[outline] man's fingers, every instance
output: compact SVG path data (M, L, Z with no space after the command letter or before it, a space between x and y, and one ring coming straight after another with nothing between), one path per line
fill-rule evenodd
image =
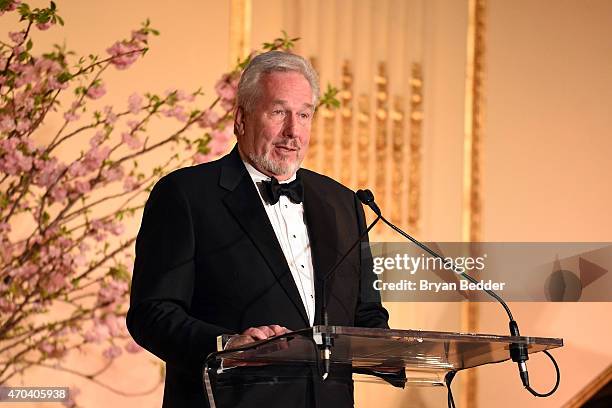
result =
M278 325L270 325L269 328L273 330L275 336L284 334L290 331L286 328Z
M247 329L241 334L252 336L256 340L264 340L270 337L281 335L290 331L287 328L279 325L271 325L267 326L252 327Z
M270 336L265 332L267 331L262 330L261 327L255 328L253 327L246 330L241 334L246 335L248 335L252 337L256 340L264 340L268 338Z

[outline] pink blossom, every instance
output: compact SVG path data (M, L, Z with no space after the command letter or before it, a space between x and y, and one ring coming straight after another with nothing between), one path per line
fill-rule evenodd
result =
M0 14L1 15L5 12L12 11L16 9L17 7L21 2L21 0L9 0L4 9Z
M144 349L132 340L130 340L125 344L124 348L127 352L132 354L140 352Z
M218 114L213 110L211 109L207 109L207 110L203 112L199 120L198 119L198 124L201 128L214 127L216 126L220 118Z
M16 128L15 121L11 118L7 116L6 116L0 120L0 130L1 132L5 132L7 133L12 131Z
M123 133L122 134L122 141L127 144L128 147L132 149L137 149L141 147L142 146L142 142L134 135L130 133L126 132L125 132Z
M168 117L174 117L180 121L182 122L186 122L188 118L188 114L184 111L184 107L179 105L175 105L165 111L165 115Z
M17 162L17 164L20 168L22 171L27 172L31 170L32 166L32 157L26 156L23 155L20 151L16 151L15 154Z
M11 226L9 223L5 222L0 222L0 234L4 235L5 234L9 233L11 230Z
M87 259L86 258L83 254L79 254L73 258L74 264L77 266L84 266L86 262Z
M127 123L127 124L131 131L135 131L140 125L141 127L141 121L135 120L129 120Z
M111 63L118 69L122 70L127 68L135 62L138 58L141 52L138 44L131 42L124 42L117 42L107 49L107 51L112 57Z
M60 202L67 198L67 191L64 187L60 186L56 186L56 187L52 189L50 194L54 201Z
M234 100L222 99L220 101L220 105L223 109L227 111L231 111L234 109L234 105L235 101Z
M130 191L136 190L139 186L138 182L132 177L127 177L124 181L123 187L125 191L129 192Z
M56 273L52 273L47 282L43 283L44 288L48 292L54 292L66 286L68 282L67 281L65 276L58 272L54 272Z
M51 27L52 24L51 21L49 21L45 23L40 23L36 24L36 26L39 30L43 31L46 30Z
M0 11L0 15L4 14L4 12L14 11L21 2L21 0L9 0L8 5L7 3L3 11Z
M63 70L59 62L44 57L36 60L35 67L42 73L46 73L54 75L59 73Z
M84 194L90 191L91 190L91 186L89 181L85 181L77 180L75 183L75 190L80 194Z
M68 122L75 121L79 119L80 117L81 116L72 110L64 113L64 119Z
M13 312L16 308L16 304L8 299L1 297L0 300L0 310L4 313L9 313Z
M212 155L208 154L203 154L199 152L197 152L192 156L192 160L193 164L198 164L202 163L207 162L213 159Z
M93 230L101 230L104 228L104 224L102 220L98 219L97 219L90 221L90 226L92 229Z
M41 351L42 351L48 354L54 349L53 345L46 341L42 342L44 343L41 343L39 347L40 347Z
M90 139L90 143L89 141L91 147L95 147L100 145L103 142L105 135L102 131L99 131L95 133L95 135Z
M68 174L71 177L78 177L87 174L87 170L83 164L83 163L79 161L76 161L69 165Z
M230 127L225 127L222 129L215 129L212 131L211 138L220 142L224 142L226 143L231 139L233 134Z
M54 90L64 89L68 88L69 84L68 81L64 82L63 83L58 80L56 76L50 76L47 80L47 85L49 89Z
M104 340L108 339L110 336L110 331L108 326L100 324L99 322L94 322L93 327L83 335L85 341L92 343L99 343Z
M135 114L139 113L142 108L142 102L143 102L142 98L139 94L135 93L133 93L128 99L128 107L129 111L133 114Z
M108 313L104 318L103 323L109 328L109 332L112 337L123 336L126 332L126 326L125 321L113 314Z
M40 186L47 187L54 183L60 175L63 170L65 169L65 165L61 164L58 164L57 159L53 158L49 160L43 160L36 158L34 161L34 166L38 171L34 177L34 183Z
M28 130L32 124L30 120L26 118L24 118L20 120L19 119L16 129L19 133L22 133Z
M16 89L26 84L34 82L38 79L38 73L35 65L28 64L22 66L21 73L16 79L14 85Z
M235 83L232 79L229 74L224 74L221 79L217 82L215 86L215 90L220 98L223 100L232 101L235 99L237 90Z
M103 356L109 359L113 359L120 356L122 354L122 350L120 347L116 346L112 346L103 351Z
M60 358L66 355L67 351L64 345L57 343L51 343L45 340L39 345L39 349L49 357L54 358Z
M105 86L103 84L99 84L93 86L88 89L86 94L89 98L94 99L98 99L103 96L106 92Z
M9 32L9 37L14 43L18 44L22 43L25 39L25 35L26 35L25 31L21 31L17 32Z
M110 168L106 168L102 170L101 175L107 182L111 182L116 181L122 178L124 174L123 169L121 166L114 166Z
M175 101L178 102L183 101L192 102L195 100L195 96L192 94L188 93L183 90L170 90L170 89L165 91L165 96L167 97L173 94Z
M142 30L138 30L136 31L132 31L132 40L136 42L146 42L147 40L148 34Z
M109 223L106 228L110 233L116 236L123 234L125 230L125 229L124 225L118 222L114 223Z
M98 296L98 303L100 304L113 303L122 297L128 290L128 284L123 281L112 280L109 282L103 284L99 291Z
M92 148L87 152L82 160L83 165L87 171L94 171L99 169L104 161L110 153L110 148L107 146L97 146Z

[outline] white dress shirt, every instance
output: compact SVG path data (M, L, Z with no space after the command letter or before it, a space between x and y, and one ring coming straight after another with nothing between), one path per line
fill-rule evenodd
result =
M271 180L271 178L262 173L247 162L243 161L254 183L280 245L305 308L311 327L314 322L315 306L314 283L314 270L312 262L311 250L304 213L303 203L296 204L290 201L287 196L281 195L278 202L274 205L268 204L261 194L258 183ZM296 179L295 173L290 179L278 183L288 183Z

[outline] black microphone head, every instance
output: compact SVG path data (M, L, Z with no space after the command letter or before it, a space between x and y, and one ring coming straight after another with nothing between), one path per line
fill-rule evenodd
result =
M366 190L357 190L356 194L359 200L365 205L369 206L377 215L382 216L381 210L379 208L375 202L373 193L368 189L364 189Z
M356 193L356 194L358 198L364 205L368 205L373 202L374 202L374 196L372 192L368 189L364 190L359 189Z

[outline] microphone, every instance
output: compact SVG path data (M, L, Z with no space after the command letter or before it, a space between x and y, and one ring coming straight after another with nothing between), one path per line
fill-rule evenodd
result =
M379 212L377 217L366 229L334 265L330 269L323 277L322 288L322 305L321 310L322 322L324 326L329 326L329 321L327 307L327 281L331 278L338 268L353 250L357 246L376 224L380 221L381 217ZM330 370L330 366L333 343L333 339L325 332L321 337L321 359L323 362L323 370L322 379L324 380L328 377ZM359 199L362 203L363 201L359 195L360 189L357 193ZM373 204L373 196L370 191L371 201Z
M510 354L512 361L517 363L520 377L524 387L535 396L548 396L555 392L559 383L559 371L556 363L552 357L548 352L544 351L552 360L557 370L557 382L553 389L548 393L544 394L540 394L531 389L526 362L528 359L528 351L526 345L522 344L512 343L510 346ZM384 217L380 209L375 202L373 193L368 189L364 190L359 190L356 195L364 205L369 206L377 215L377 221L379 219L401 235L406 238L431 255L446 262L443 257L393 224ZM514 319L508 306L504 300L492 290L482 289L488 294L499 302L505 310L509 318L509 327L511 336L520 336L518 325ZM464 272L459 272L453 267L453 271L462 277L478 285L478 281Z
M373 193L368 189L364 190L359 189L356 193L357 196L362 203L370 207L374 212L376 214L380 217L382 217L382 214L380 209L375 202Z

